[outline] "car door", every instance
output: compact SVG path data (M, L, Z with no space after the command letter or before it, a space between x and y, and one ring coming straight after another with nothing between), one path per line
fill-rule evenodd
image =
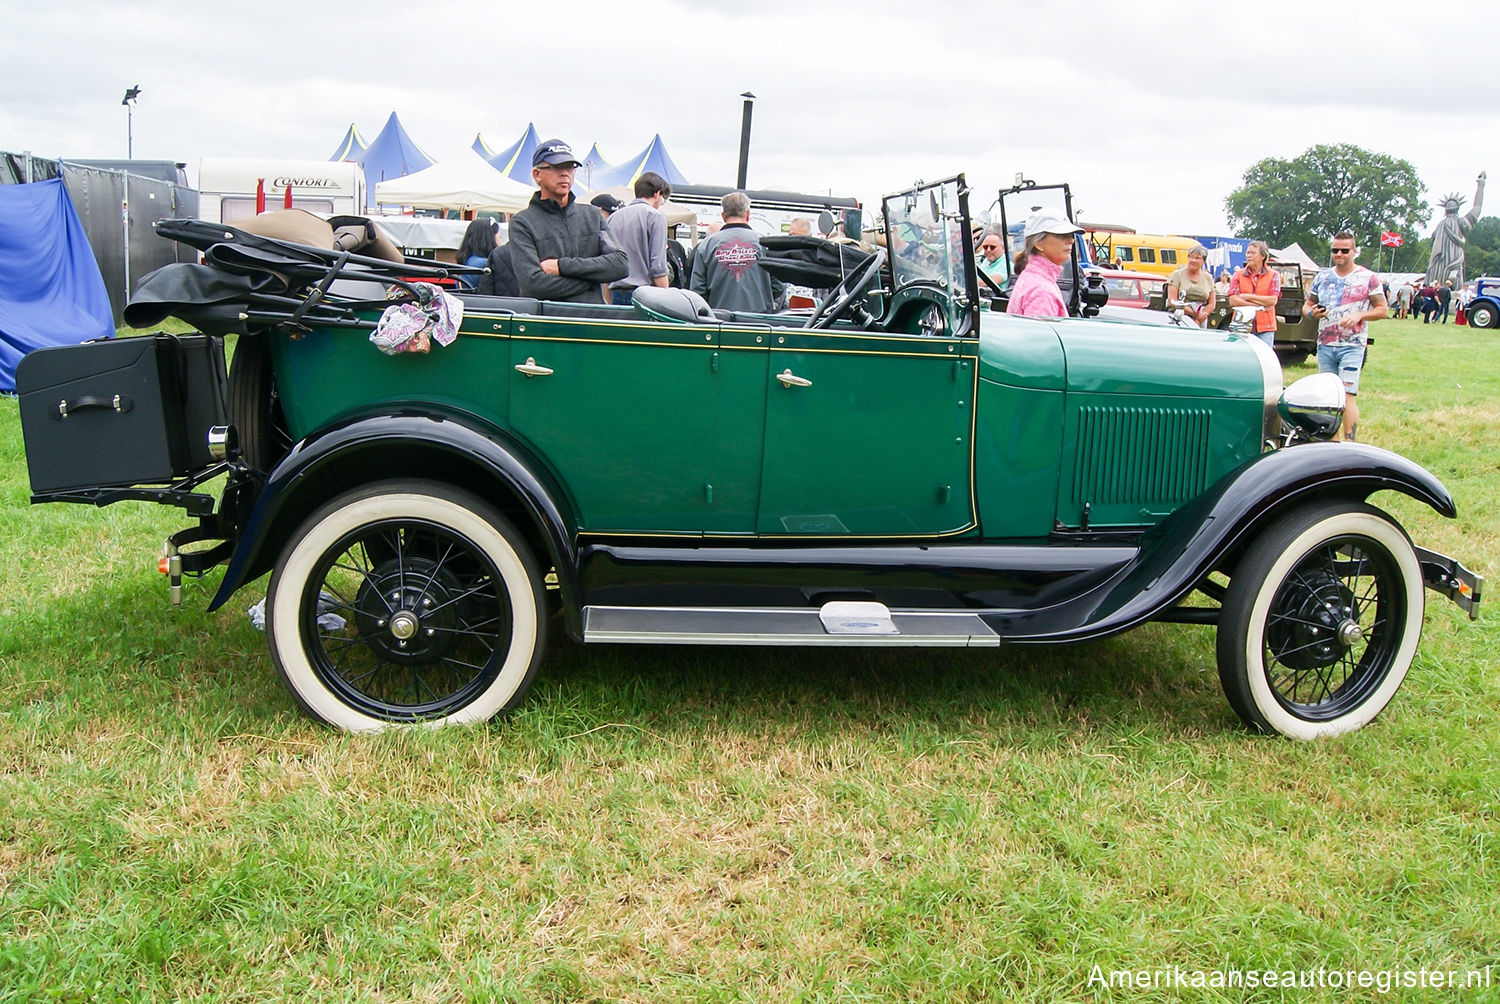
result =
M607 533L701 533L715 522L711 462L714 452L714 365L717 354L717 326L638 321L621 318L517 317L511 337L510 427L549 467L568 493L581 531Z
M769 347L765 394L765 431L757 530L760 534L805 536L927 536L962 532L974 526L971 462L977 339L845 333L774 328Z

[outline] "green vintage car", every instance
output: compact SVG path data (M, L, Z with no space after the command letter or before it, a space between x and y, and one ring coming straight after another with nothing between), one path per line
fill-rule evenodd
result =
M962 646L1067 643L1109 636L1152 620L1217 626L1220 679L1233 709L1254 729L1303 739L1362 727L1390 701L1412 661L1424 619L1424 584L1477 614L1481 582L1456 561L1414 546L1397 522L1364 499L1393 488L1454 516L1454 501L1435 477L1401 457L1369 446L1315 442L1338 427L1343 388L1312 378L1284 392L1277 358L1255 338L1097 320L1020 318L993 310L976 285L966 183L958 176L884 199L884 247L809 245L788 268L831 267L831 291L811 313L751 314L716 311L688 290L640 288L631 307L462 295L456 341L389 355L375 348L386 291L443 321L421 266L260 238L213 224L162 225L203 250L206 264L170 266L141 284L136 320L177 314L210 333L200 338L124 340L154 346L150 363L28 362L20 379L35 501L109 502L137 498L183 506L199 523L168 543L170 574L226 563L214 608L267 571L266 627L273 661L297 702L313 716L346 730L485 720L518 705L539 669L551 614L581 643ZM104 444L147 411L168 416L136 440L162 439L155 467ZM215 333L241 333L227 380L219 374ZM217 501L198 487L220 474L228 481ZM213 457L194 460L190 448L206 435ZM45 351L85 357L98 345Z

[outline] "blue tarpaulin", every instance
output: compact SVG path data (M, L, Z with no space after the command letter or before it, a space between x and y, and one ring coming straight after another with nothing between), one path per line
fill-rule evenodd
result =
M24 353L39 347L74 344L114 334L113 315L103 278L61 178L27 184L0 185L0 392L14 393L16 367Z

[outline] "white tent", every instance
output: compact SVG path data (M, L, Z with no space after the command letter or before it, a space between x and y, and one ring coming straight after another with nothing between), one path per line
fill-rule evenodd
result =
M1272 261L1287 263L1298 263L1305 271L1317 272L1321 267L1301 248L1299 243L1295 242L1285 249L1271 249Z
M502 174L470 149L416 173L377 183L375 187L375 203L428 208L518 212L530 202L533 189Z

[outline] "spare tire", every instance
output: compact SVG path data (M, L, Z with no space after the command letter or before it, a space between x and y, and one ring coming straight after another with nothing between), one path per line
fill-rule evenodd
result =
M268 334L255 333L239 336L229 367L227 402L228 420L237 431L241 459L258 472L269 473L291 449L292 441L285 422L275 384Z

